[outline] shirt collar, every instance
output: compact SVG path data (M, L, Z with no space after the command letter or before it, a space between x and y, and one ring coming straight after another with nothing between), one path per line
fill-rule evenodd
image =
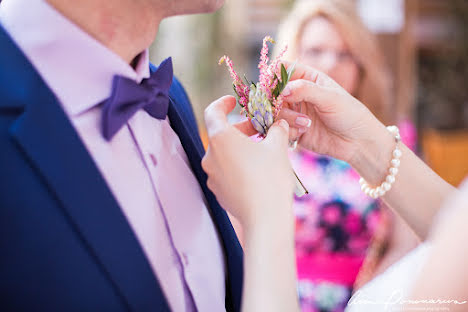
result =
M134 69L115 53L103 45L57 11L44 0L3 0L0 9L0 22L58 98L67 114L72 116L83 113L100 103L110 95L113 77L118 74L138 82L149 77L149 56L148 49L142 52Z

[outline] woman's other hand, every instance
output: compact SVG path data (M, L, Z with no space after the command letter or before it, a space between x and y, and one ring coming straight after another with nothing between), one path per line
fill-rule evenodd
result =
M255 142L248 137L256 133L248 120L235 125L230 125L225 116L235 108L236 100L230 96L225 96L212 103L205 111L205 120L209 137L209 145L207 153L202 162L202 166L208 175L208 186L216 196L221 205L230 213L240 221L246 232L251 225L259 226L265 224L279 225L277 221L284 222L286 216L292 220L293 180L292 170L287 154L289 128L287 122L283 121L276 122L269 130L267 138L260 142Z
M327 75L308 66L297 64L292 78L283 92L285 104L279 116L288 121L291 127L297 127L295 119L305 114L312 120L311 126L300 136L299 145L306 149L346 161L371 181L378 182L387 173L373 170L371 171L365 168L380 168L386 170L394 144L394 139L381 122L368 110L366 106L348 93ZM294 103L303 103L302 112L299 113L291 109Z
M213 191L221 205L241 223L245 236L244 278L242 311L299 311L296 289L296 272L294 252L294 220L292 207L293 195L293 175L287 153L289 126L284 120L277 122L271 127L266 138L261 142L256 142L247 137L256 133L249 120L235 125L228 124L226 116L235 107L236 101L232 96L225 96L213 103L205 110L205 120L210 140L208 151L202 162L203 167L208 175L208 187Z

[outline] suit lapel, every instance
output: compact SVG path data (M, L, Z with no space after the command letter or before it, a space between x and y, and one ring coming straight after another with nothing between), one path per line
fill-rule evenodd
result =
M128 308L135 311L160 311L169 310L161 289L137 240L121 210L87 151L57 100L28 61L0 26L0 44L3 56L0 60L0 82L8 81L8 87L0 88L1 109L11 104L17 110L22 112L12 124L9 130L13 139L48 187L51 196L55 197L73 227L109 279Z
M171 98L169 108L168 115L173 129L177 134L187 155L193 171L202 189L207 200L210 212L217 229L221 236L226 258L228 273L228 277L226 291L226 307L227 311L240 311L241 296L242 290L243 262L242 264L243 253L232 226L226 213L219 205L213 193L206 186L207 177L201 166L201 162L204 152L202 144L197 140L198 130L191 127L192 123L180 103L175 101L176 93L173 86L170 93Z

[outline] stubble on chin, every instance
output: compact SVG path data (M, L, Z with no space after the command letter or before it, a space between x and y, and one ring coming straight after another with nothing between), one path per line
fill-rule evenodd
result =
M220 9L224 4L226 0L168 0L170 1L164 0L164 2L168 12L168 16L172 16L190 14L212 13Z

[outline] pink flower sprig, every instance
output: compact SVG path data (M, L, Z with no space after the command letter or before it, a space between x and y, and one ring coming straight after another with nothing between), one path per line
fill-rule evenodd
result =
M259 79L257 84L250 82L246 79L242 81L234 69L232 61L228 56L223 56L219 61L219 65L225 62L233 81L233 88L238 98L238 102L242 108L241 113L245 113L261 136L265 136L269 128L273 123L277 117L282 107L283 101L281 93L292 75L293 69L293 65L288 72L280 61L287 49L286 46L278 56L271 63L268 56L269 50L268 43L276 43L270 36L266 36L263 40L263 44L260 54L260 60L258 65L259 71Z
M225 62L228 69L233 80L233 87L236 94L238 98L238 101L242 108L242 113L248 112L247 107L249 100L250 87L243 83L234 69L232 60L226 55L219 60L218 64L220 65Z
M290 66L288 70L281 64L280 60L288 48L286 46L277 57L271 63L268 54L269 50L268 43L275 43L271 36L267 36L263 39L263 43L260 55L260 60L258 65L259 71L259 79L257 83L248 80L242 81L234 69L231 59L227 56L223 56L219 61L219 65L226 63L232 79L234 92L236 93L241 108L241 113L245 114L259 134L259 137L265 137L269 129L276 119L283 106L283 97L281 94L292 75L294 70L294 65ZM308 193L304 186L295 173L296 185L295 194L300 197Z
M260 55L260 61L258 65L259 71L260 72L259 79L259 83L260 87L264 93L268 94L269 99L273 100L272 92L281 80L280 69L280 60L281 58L287 50L287 46L286 45L280 53L271 64L268 64L269 60L268 53L269 53L268 42L273 43L274 45L275 41L269 36L267 36L263 39L263 43Z
M258 65L259 71L259 84L261 89L264 93L268 94L271 100L271 84L274 79L272 75L273 73L268 63L269 59L268 54L269 50L268 46L268 42L275 43L275 42L270 36L266 36L263 40L262 48L260 54L260 61Z

